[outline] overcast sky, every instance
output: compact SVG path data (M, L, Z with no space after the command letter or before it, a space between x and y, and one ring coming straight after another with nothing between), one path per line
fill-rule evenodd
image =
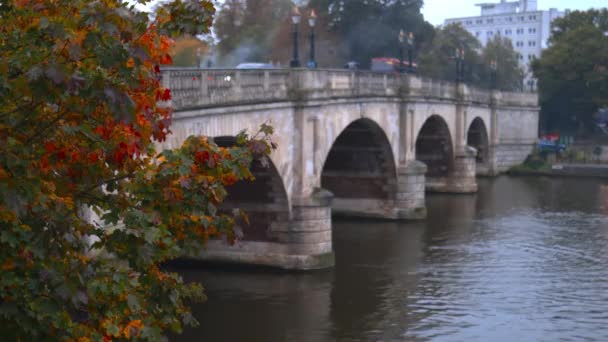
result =
M438 25L442 24L446 18L455 18L471 16L476 16L480 14L480 8L474 5L478 3L497 3L501 0L425 0L422 12L426 20L434 25ZM557 8L560 10L568 9L577 10L585 10L591 8L601 8L608 7L608 0L538 0L538 7L541 11L550 8Z

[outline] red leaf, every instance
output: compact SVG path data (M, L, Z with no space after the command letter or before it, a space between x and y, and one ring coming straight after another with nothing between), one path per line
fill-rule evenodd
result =
M165 65L169 65L173 63L171 56L168 54L164 54L166 55L161 56L160 61L160 63Z
M209 160L210 156L209 152L207 151L200 151L196 153L195 154L195 159L198 163L203 165Z
M46 143L45 144L45 149L48 153L52 153L56 151L57 149L56 145L52 142L48 142Z
M162 101L167 101L171 99L171 93L170 89L165 89L161 96L160 97Z

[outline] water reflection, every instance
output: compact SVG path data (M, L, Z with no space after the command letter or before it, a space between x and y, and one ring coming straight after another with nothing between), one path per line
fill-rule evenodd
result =
M608 220L605 216L608 200L608 187L600 181L594 180L501 177L480 180L480 192L475 195L431 195L427 200L429 219L423 222L402 224L370 221L335 221L334 239L337 265L333 270L304 273L290 273L253 270L200 269L199 265L181 270L186 277L204 282L210 299L206 304L196 307L195 315L201 322L200 328L190 330L175 340L248 341L427 341L463 341L608 340Z

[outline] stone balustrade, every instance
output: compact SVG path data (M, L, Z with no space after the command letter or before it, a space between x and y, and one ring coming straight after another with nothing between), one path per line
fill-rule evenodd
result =
M172 90L172 105L175 109L202 108L271 102L357 97L398 97L405 98L418 97L441 100L503 105L516 104L520 106L524 103L536 108L538 100L536 93L513 93L487 90L454 83L404 74L334 69L257 69L253 70L178 68L166 68L162 70L162 84Z

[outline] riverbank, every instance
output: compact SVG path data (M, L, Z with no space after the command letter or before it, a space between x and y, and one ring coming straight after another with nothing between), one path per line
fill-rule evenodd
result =
M560 177L580 177L603 178L608 178L608 164L593 164L557 163L559 164L548 165L538 168L533 168L522 165L511 168L507 173L510 175L536 175Z

